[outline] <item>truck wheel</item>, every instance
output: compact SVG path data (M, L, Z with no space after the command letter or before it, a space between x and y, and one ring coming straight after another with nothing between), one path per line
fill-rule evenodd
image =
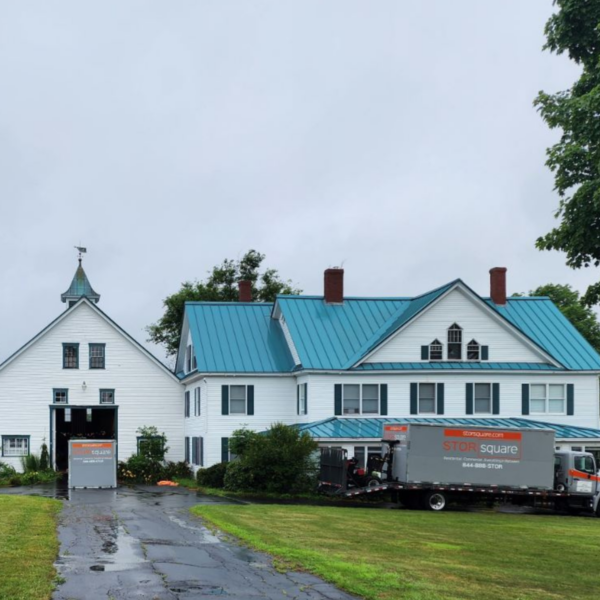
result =
M425 509L439 512L445 509L447 504L446 495L442 492L436 491L426 492L423 498L423 504Z

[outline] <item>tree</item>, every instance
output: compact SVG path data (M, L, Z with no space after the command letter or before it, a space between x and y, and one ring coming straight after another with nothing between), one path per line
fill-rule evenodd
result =
M254 250L250 250L239 260L224 260L222 264L214 267L205 281L184 282L178 291L163 300L164 314L157 322L145 328L149 336L148 341L164 346L169 357L175 355L179 348L181 328L184 313L185 301L221 301L232 302L237 301L239 296L237 282L246 280L252 282L252 298L259 302L273 302L278 294L298 294L302 291L292 287L292 281L282 281L276 269L266 269L261 273L260 268L266 256Z
M547 165L555 175L555 189L561 199L555 216L561 219L559 226L537 240L536 245L540 250L556 250L565 252L567 265L575 269L600 265L600 117L600 4L600 0L553 0L560 9L547 22L545 32L547 41L544 48L559 54L565 53L582 68L581 76L570 89L555 94L539 93L534 103L550 128L562 129L560 141L547 150ZM589 287L581 300L587 307L600 302L600 282Z
M572 289L570 285L552 284L547 284L537 288L529 293L530 296L547 296L554 302L562 313L576 328L589 343L600 353L600 323L594 311L589 307L584 305L581 301L580 295L577 291Z

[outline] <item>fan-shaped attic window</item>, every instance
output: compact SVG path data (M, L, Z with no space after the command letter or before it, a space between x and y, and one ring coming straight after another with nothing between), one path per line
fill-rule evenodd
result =
M432 361L438 361L443 359L443 347L441 342L437 338L429 345L429 359Z
M462 328L458 324L454 323L448 330L448 360L461 360L462 356Z

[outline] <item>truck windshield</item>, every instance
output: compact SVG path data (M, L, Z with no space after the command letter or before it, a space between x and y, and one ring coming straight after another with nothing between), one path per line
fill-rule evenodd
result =
M574 467L578 470L587 473L591 474L595 474L595 466L593 458L590 456L586 456L580 455L574 457Z

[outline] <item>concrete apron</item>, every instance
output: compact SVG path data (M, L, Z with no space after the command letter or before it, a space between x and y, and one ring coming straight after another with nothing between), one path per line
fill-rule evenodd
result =
M199 495L184 489L168 489L146 486L113 490L77 490L20 488L20 492L66 498L66 502L59 518L60 554L56 564L61 583L53 595L53 600L88 600L103 599L122 600L136 598L182 600L219 596L242 599L262 598L273 599L311 599L348 600L353 598L310 574L301 573L277 573L269 556L252 551L209 531L200 520L189 514L189 507L199 504L231 503L222 499Z

